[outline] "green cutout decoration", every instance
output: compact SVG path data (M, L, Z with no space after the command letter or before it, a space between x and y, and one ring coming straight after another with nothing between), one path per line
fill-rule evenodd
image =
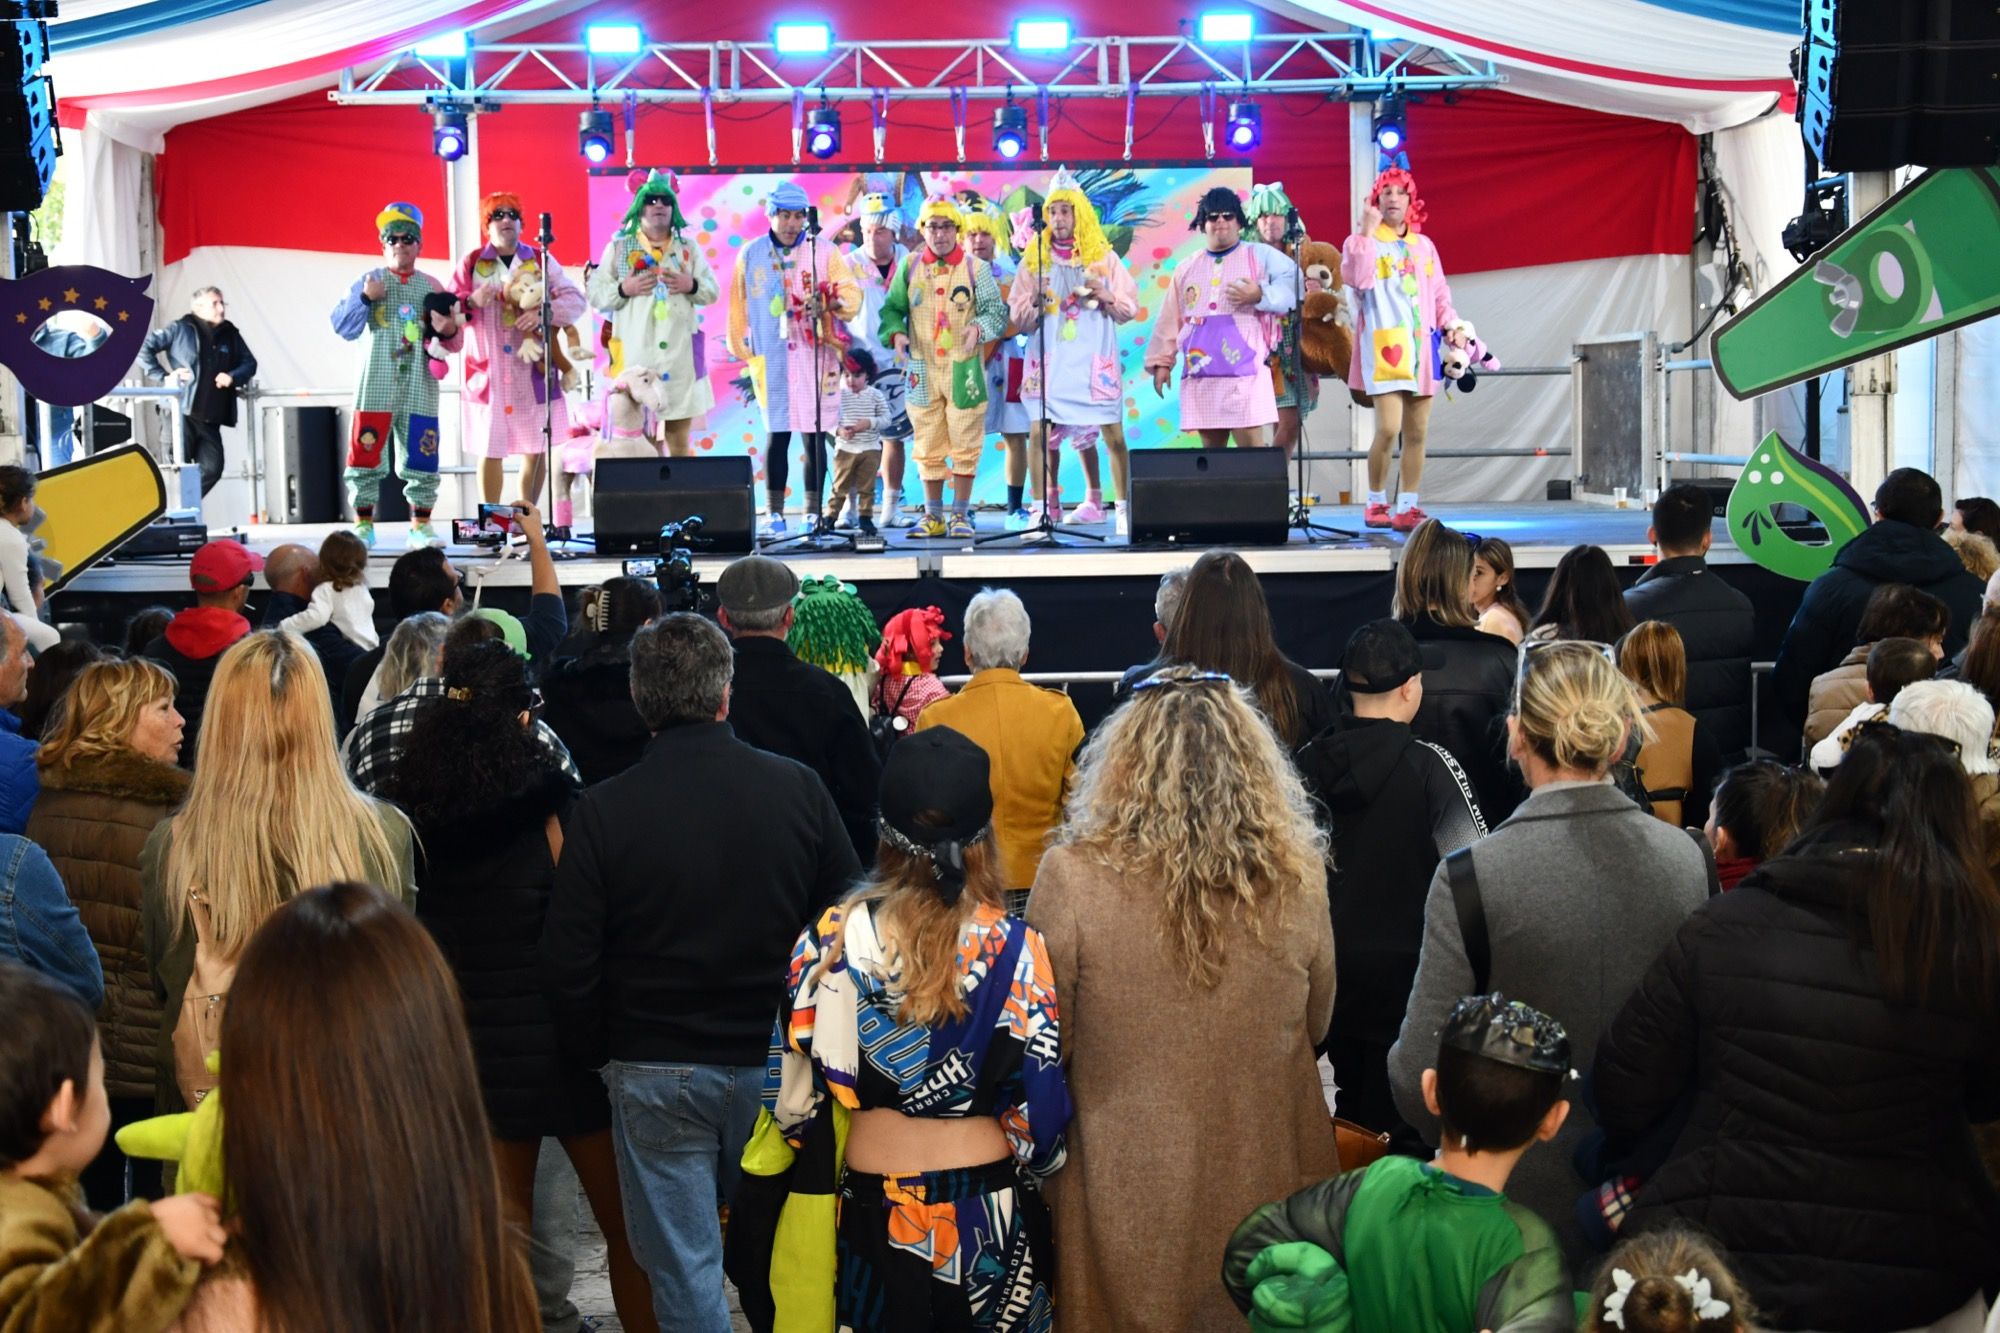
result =
M2000 310L2000 167L1931 170L1916 179L1712 335L1711 356L1717 376L1732 395L1741 401L1974 322Z
M1727 529L1736 546L1756 564L1783 576L1809 582L1831 567L1840 549L1870 525L1869 509L1843 476L1791 449L1773 431L1758 445L1729 495L1726 510ZM1826 529L1830 540L1824 544L1803 544L1782 531L1771 514L1771 505L1792 503L1808 509Z

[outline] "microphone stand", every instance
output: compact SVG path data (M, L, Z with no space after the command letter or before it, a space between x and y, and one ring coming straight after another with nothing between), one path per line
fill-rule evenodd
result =
M1048 277L1055 261L1051 243L1044 257L1046 261L1036 271L1037 352L1040 370L1040 435L1029 446L1040 451L1043 468L1043 494L1040 498L1041 513L1037 525L1020 531L1006 531L974 538L974 547L1009 539L1058 546L1066 544L1066 539L1104 543L1104 535L1076 531L1064 532L1054 520L1047 501L1047 493L1052 484L1059 486L1059 456L1051 460L1049 405L1050 376L1046 350L1047 309L1046 294ZM1047 226L1041 202L1032 204L1032 228L1035 238L1029 251L1030 257L1042 251L1042 238Z
M1294 271L1295 302L1292 314L1293 334L1285 368L1290 378L1300 423L1294 455L1297 498L1291 508L1287 529L1299 531L1309 545L1325 540L1362 540L1362 533L1312 521L1313 508L1308 498L1305 430L1307 393L1303 358L1304 294L1304 269L1298 261L1307 237L1297 209L1290 208L1285 241L1291 246Z
M552 548L571 541L570 528L552 526L555 498L555 477L556 463L553 446L553 405L561 384L554 371L555 351L552 314L553 293L551 247L554 239L551 213L541 212L537 237L544 288L544 298L540 306L540 330L544 355L539 369L543 379L544 396L542 428L546 497L544 510L545 522L545 544ZM552 558L566 557L575 553L550 551Z
M805 341L809 344L813 365L814 418L815 424L813 438L807 442L805 461L812 462L815 450L825 451L827 447L823 429L824 373L822 354L824 347L820 332L820 319L825 318L830 326L831 314L811 317L811 305L819 296L816 261L817 243L821 231L817 206L809 205L807 209L806 238L809 280L807 306L809 316ZM822 512L803 516L800 533L760 544L760 549L767 550L795 543L803 543L817 550L851 550L854 546L852 539L830 530L822 531L817 526L824 513L825 487L830 480L830 461L823 452L818 454Z

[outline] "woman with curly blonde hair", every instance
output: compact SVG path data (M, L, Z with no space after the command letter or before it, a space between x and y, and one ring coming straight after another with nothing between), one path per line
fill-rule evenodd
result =
M1337 1156L1315 1066L1314 1043L1330 1021L1334 994L1333 940L1325 896L1325 842L1281 741L1247 689L1221 674L1180 665L1148 677L1086 744L1063 824L1040 865L1028 918L1043 935L1062 996L1065 1058L1076 1105L1068 1167L1051 1184L1062 1317L1065 1327L1169 1333L1226 1327L1241 1321L1214 1271L1235 1217L1333 1173Z

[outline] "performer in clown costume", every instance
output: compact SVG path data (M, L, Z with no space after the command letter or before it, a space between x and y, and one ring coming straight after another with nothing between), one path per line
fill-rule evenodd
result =
M985 344L988 400L985 427L988 434L1000 433L1005 447L1006 520L1010 528L1021 529L1029 525L1029 516L1022 503L1026 477L1028 418L1020 395L1024 369L1024 341L1010 324L999 341ZM1007 221L992 203L978 198L962 206L966 227L965 244L974 256L989 263L1005 300L1008 296L1015 269Z
M1034 438L1033 459L1037 489L1043 492L1037 505L1062 522L1059 449L1066 438L1077 446L1088 488L1086 501L1068 515L1069 522L1100 523L1105 516L1096 445L1100 438L1110 455L1117 499L1127 500L1129 471L1123 423L1124 389L1117 329L1139 314L1138 290L1128 268L1105 237L1093 204L1064 166L1055 173L1043 206L1045 230L1027 244L1009 304L1025 345L1024 403ZM1041 439L1042 396L1046 384L1052 439ZM1117 531L1128 532L1128 515L1122 504L1117 513ZM1045 374L1040 363L1045 345L1048 364Z
M640 185L617 232L609 241L587 285L590 304L611 319L609 381L615 381L627 365L642 366L659 374L665 406L659 425L668 454L688 456L692 422L714 406L701 339L701 308L716 301L720 287L701 249L685 238L686 223L669 177L655 169Z
M766 452L767 536L786 536L784 513L791 435L798 432L805 444L806 529L817 531L826 481L826 433L838 425L841 355L846 341L845 322L861 312L861 291L845 258L837 248L807 234L808 197L797 183L786 181L775 188L765 202L771 229L740 250L730 293L727 336L730 354L748 365L769 438Z
M852 200L858 201L858 226L862 242L847 252L847 259L861 291L861 311L847 323L853 347L868 350L877 369L871 387L882 393L890 411L891 426L883 432L883 488L882 527L910 527L916 518L901 508L905 461L905 445L911 430L906 404L904 372L893 352L879 342L880 313L890 285L909 250L898 240L904 222L889 194L865 191L865 181L857 176Z
M902 263L884 302L878 337L900 355L906 354L907 404L913 427L913 449L925 493L925 515L915 531L925 538L970 539L977 534L969 511L975 474L984 441L987 391L980 345L1000 339L1007 326L1007 308L990 265L967 252L960 240L964 219L949 197L933 196L923 204L918 220L925 247ZM955 480L950 523L944 518L943 493L947 473Z
M451 290L465 302L469 344L465 355L464 412L466 453L479 453L481 494L489 504L501 500L506 457L521 456L520 497L524 503L539 503L545 478L544 405L548 400L550 354L546 348L539 364L518 356L524 337L540 338L542 311L517 307L504 293L517 274L541 275L553 338L585 313L585 296L554 259L521 240L523 209L517 194L494 191L481 200L480 211L488 243L463 258L453 276ZM568 411L558 379L550 408L551 439L559 441L568 437Z
M1437 340L1463 347L1471 328L1457 317L1436 247L1421 230L1426 214L1410 172L1392 167L1376 177L1356 231L1343 245L1341 277L1356 293L1358 306L1349 386L1373 398L1375 428L1369 449L1365 525L1410 533L1427 517L1418 505L1428 420L1438 385ZM1399 434L1402 440L1401 485L1393 514L1385 491L1389 454Z
M344 340L355 341L367 334L367 352L355 398L345 478L356 517L355 534L372 549L376 541L374 513L382 478L394 467L401 477L412 515L409 540L412 546L438 543L430 521L437 493L439 457L438 381L428 372L423 348L426 336L436 336L447 351L458 351L463 339L458 318L426 311L425 298L447 293L445 285L414 267L422 245L422 211L407 202L392 202L374 219L386 263L361 275L331 313L334 331Z
M1280 319L1281 341L1269 362L1279 411L1274 444L1291 454L1300 440L1304 418L1318 405L1318 378L1303 371L1299 354L1300 314L1295 309ZM1253 186L1246 212L1255 232L1255 239L1278 250L1297 263L1297 240L1287 238L1294 209L1281 181Z
M1247 221L1241 200L1233 190L1218 186L1202 196L1191 228L1206 235L1205 248L1179 265L1165 295L1144 362L1162 398L1178 363L1183 368L1180 407L1182 429L1197 433L1205 447L1264 445L1266 428L1277 423L1277 403L1267 361L1279 342L1278 318L1296 305L1296 265L1280 251L1243 236Z

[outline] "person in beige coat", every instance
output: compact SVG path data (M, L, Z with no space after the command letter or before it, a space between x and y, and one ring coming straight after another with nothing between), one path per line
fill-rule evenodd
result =
M1040 865L1029 907L1029 922L1043 934L1063 998L1063 1057L1075 1107L1066 1169L1051 1182L1060 1328L1094 1333L1199 1333L1243 1326L1217 1275L1234 1223L1253 1208L1336 1172L1335 1140L1317 1076L1313 1043L1330 1021L1335 989L1333 938L1325 901L1325 843L1299 779L1248 691L1221 674L1176 666L1142 681L1086 745L1062 827Z
M1869 650L1881 639L1901 637L1925 641L1941 661L1950 615L1942 600L1906 584L1884 584L1870 595L1857 631L1856 646L1839 664L1811 679L1808 696L1808 718L1803 732L1808 749L1833 732L1856 706L1867 701L1866 666Z

